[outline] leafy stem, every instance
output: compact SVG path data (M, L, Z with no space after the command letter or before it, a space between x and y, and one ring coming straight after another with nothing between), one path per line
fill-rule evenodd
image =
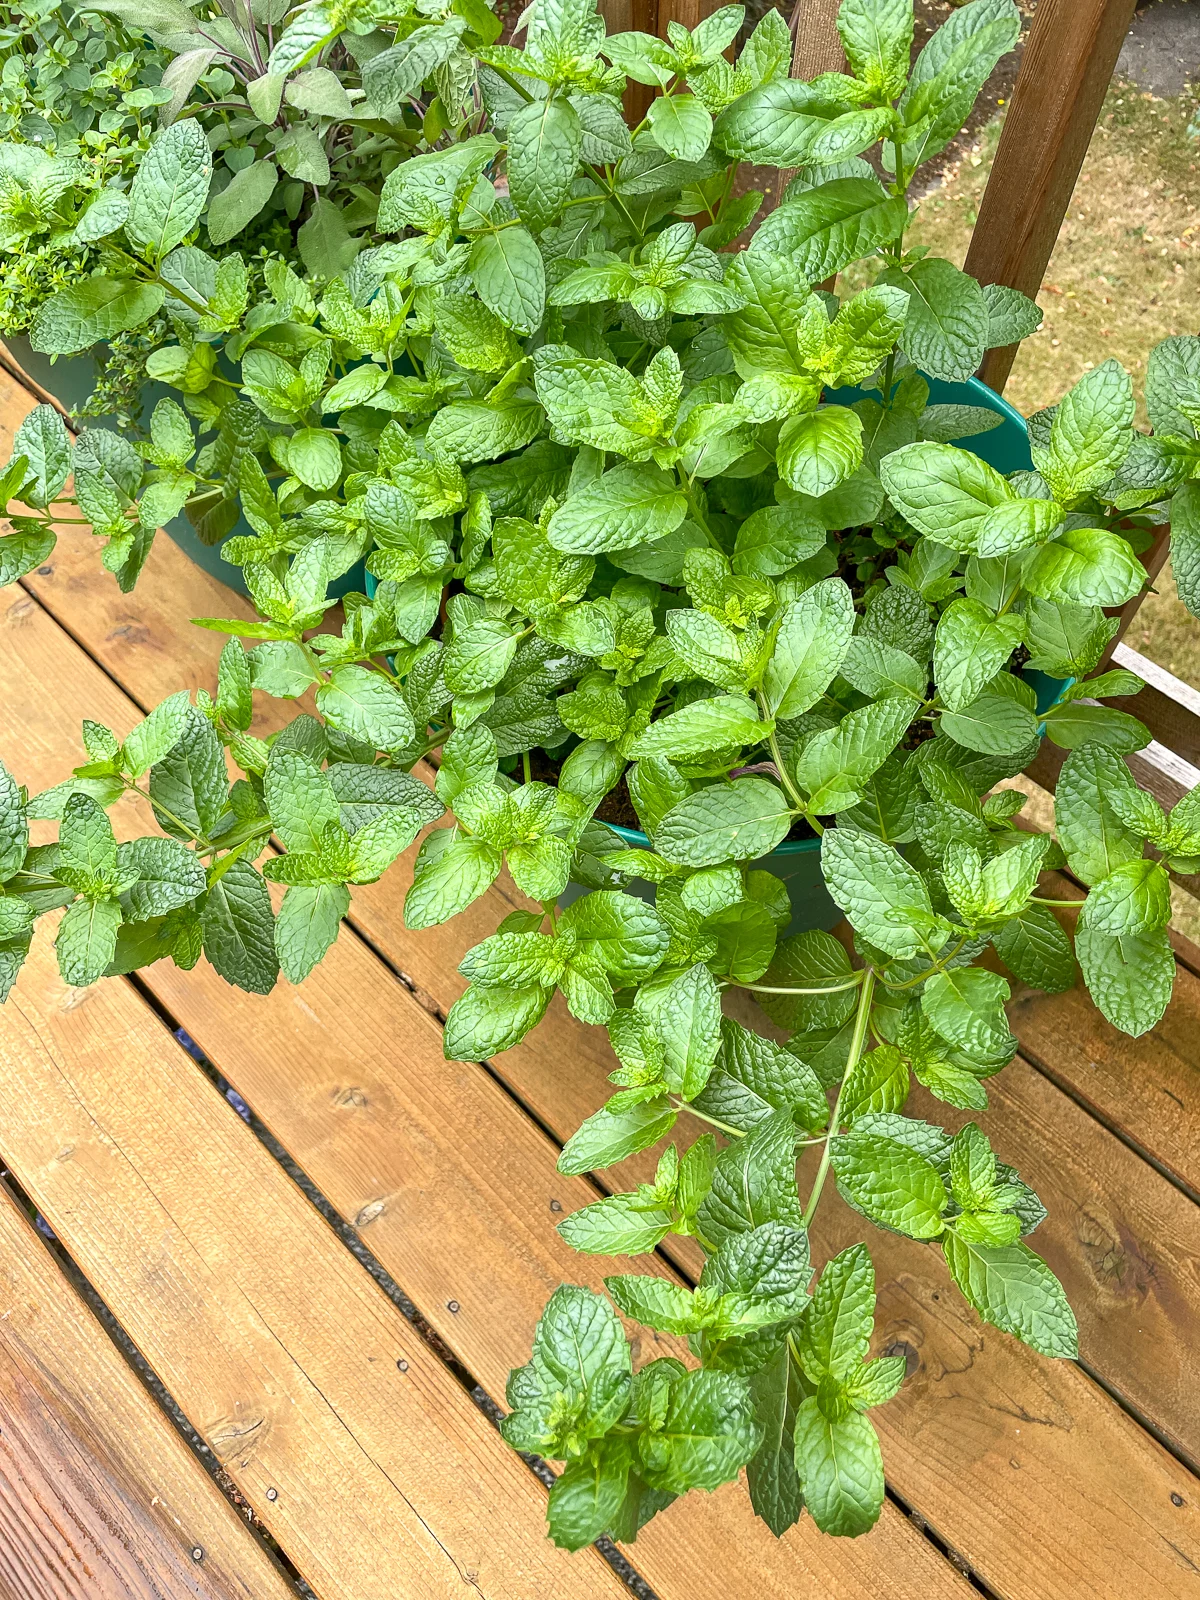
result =
M840 1115L847 1085L861 1056L867 1035L876 979L874 971L867 968L859 998L846 1066L830 1120L817 1172L802 1217L802 1224L807 1230L815 1213L828 1172L831 1160L831 1141L840 1126Z

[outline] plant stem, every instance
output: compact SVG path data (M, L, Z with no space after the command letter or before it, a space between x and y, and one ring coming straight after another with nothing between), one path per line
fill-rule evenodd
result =
M733 1137L741 1138L745 1136L743 1131L704 1113L696 1109L689 1103L671 1095L671 1103L676 1110L687 1112L723 1132Z
M873 969L867 969L858 1004L846 1065L824 1143L824 1147L811 1192L802 1217L802 1224L807 1230L815 1213L828 1172L831 1159L831 1139L838 1131L841 1108L847 1084L861 1056L868 1029L876 977Z

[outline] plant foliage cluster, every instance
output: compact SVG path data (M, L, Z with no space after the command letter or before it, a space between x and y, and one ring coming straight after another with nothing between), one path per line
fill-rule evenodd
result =
M173 694L125 737L85 722L86 760L65 783L32 798L5 773L0 791L0 989L12 986L40 913L64 907L56 942L63 977L80 986L169 957L257 993L304 978L335 940L354 885L373 882L423 833L404 915L414 930L442 923L482 896L504 868L530 902L469 953L444 1037L447 1057L479 1060L519 1044L559 990L575 1019L608 1029L615 1092L563 1149L563 1173L602 1171L680 1132L645 1182L566 1217L560 1231L578 1251L646 1257L647 1269L555 1293L510 1389L509 1442L566 1464L549 1499L551 1535L566 1546L634 1534L677 1495L746 1474L755 1510L779 1534L807 1510L825 1532L858 1535L878 1518L885 1480L870 1412L900 1388L903 1360L869 1357L876 1294L866 1244L814 1263L808 1233L828 1179L870 1225L934 1244L979 1316L1051 1358L1076 1355L1075 1322L1058 1282L1027 1242L1044 1208L973 1121L953 1136L903 1112L914 1080L954 1109L983 1112L988 1080L1013 1057L1006 977L1056 993L1082 978L1105 1017L1134 1036L1158 1022L1172 992L1169 873L1200 868L1200 796L1165 814L1122 759L1151 737L1135 717L1097 702L1139 691L1132 673L1099 668L1120 607L1141 591L1149 529L1170 512L1181 591L1200 590L1200 338L1170 338L1149 357L1150 435L1136 430L1130 375L1107 361L1029 423L1033 469L1002 475L970 448L997 419L988 407L931 402L930 379L957 381L1037 325L1037 307L905 245L912 175L952 137L1020 22L1013 0L969 0L911 62L912 0L844 0L839 21L850 72L791 81L788 29L772 10L729 62L743 11L727 6L690 33L606 35L590 0L535 0L522 48L501 44L480 5L235 5L206 22L170 0L105 1L131 27L147 16L168 55L163 127L132 168L90 196L99 268L44 299L32 325L38 348L67 355L160 321L148 373L166 387L144 437L88 428L74 441L48 405L23 423L1 486L13 529L0 540L4 582L46 561L64 506L78 506L122 588L133 586L157 529L186 506L243 570L259 620L198 619L226 635L215 694ZM771 852L807 832L854 943L801 931ZM290 211L290 179L319 190L294 250L250 266L229 249L258 195ZM999 786L1026 768L1044 735L1066 750L1053 837L1021 826L1022 792ZM740 250L763 196L733 193L740 162L798 169L782 202ZM697 1240L707 1259L694 1289L664 1275L652 1252L671 1233ZM105 811L139 792L162 831L119 843ZM678 1345L636 1373L619 1311ZM267 739L253 732L255 692L310 706ZM861 258L877 264L874 284L844 300L818 286ZM329 586L364 561L368 578L331 626ZM619 102L628 79L661 90L632 131ZM735 994L756 996L776 1028L770 1038L733 1016ZM641 839L596 817L614 793L629 797ZM394 154L378 195L361 195L356 170ZM1055 705L1040 711L1029 669L1061 681ZM1044 873L1066 866L1087 894L1065 901ZM31 822L58 820L57 843L30 845Z

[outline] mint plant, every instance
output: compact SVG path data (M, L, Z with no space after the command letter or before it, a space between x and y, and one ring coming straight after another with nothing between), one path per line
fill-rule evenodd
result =
M0 333L30 332L35 350L68 355L117 337L127 365L171 339L171 319L194 317L214 288L202 254L236 243L259 269L263 259L300 260L322 277L345 271L373 234L381 182L407 156L477 121L476 68L467 44L494 41L501 25L481 1L291 7L283 0L224 7L187 7L178 0L103 0L67 14L58 0L39 0L0 32ZM178 191L159 217L151 197L175 185Z
M1200 569L1200 338L1168 339L1149 356L1150 435L1135 429L1131 376L1109 360L1029 422L1033 469L1002 476L969 448L997 419L986 406L930 403L930 378L957 379L1037 325L1037 307L905 245L911 177L957 130L1020 20L1012 0L970 0L909 64L913 14L907 0L844 0L840 22L850 73L793 82L787 27L770 11L731 65L742 9L727 6L692 31L607 38L588 0L541 0L526 14L524 48L478 42L458 84L483 107L387 175L366 247L324 271L214 257L187 240L210 193L196 121L172 123L138 170L122 225L131 270L52 297L38 315L44 338L78 349L133 302L170 315L173 334L150 368L181 397L158 402L147 438L86 429L75 443L49 406L26 419L1 483L13 530L0 541L5 582L46 561L63 507L77 506L122 587L133 586L158 526L184 504L235 535L222 548L244 571L259 620L196 619L226 636L215 694L172 695L125 738L85 722L86 760L66 782L32 798L5 773L0 794L0 987L14 982L39 914L65 906L56 941L64 978L79 985L169 958L256 992L303 979L336 939L354 885L375 881L425 829L404 911L413 930L446 922L506 872L528 900L462 961L469 986L446 1019L446 1056L480 1060L521 1043L559 989L575 1019L608 1030L615 1093L566 1143L562 1172L594 1173L663 1144L652 1178L563 1219L562 1236L580 1252L647 1256L672 1233L697 1241L706 1263L694 1289L649 1271L609 1277L609 1298L568 1285L545 1308L529 1364L512 1375L504 1434L515 1447L566 1463L549 1499L551 1536L572 1549L606 1533L627 1540L677 1495L746 1474L755 1510L779 1534L807 1510L829 1534L866 1532L883 1505L883 1464L870 1413L901 1386L903 1362L869 1356L876 1295L866 1242L814 1263L808 1233L830 1183L870 1225L939 1245L953 1280L980 1316L1050 1358L1076 1355L1076 1324L1058 1282L1027 1242L1044 1208L973 1121L955 1135L903 1113L913 1081L955 1109L985 1112L988 1082L1013 1056L1007 973L1051 993L1082 979L1105 1017L1134 1037L1156 1025L1172 992L1169 874L1200 867L1200 797L1163 812L1122 759L1151 740L1136 717L1099 703L1142 688L1132 672L1100 669L1119 608L1142 590L1151 527L1171 515L1182 591L1195 599ZM771 852L800 836L819 838L822 874L854 937L790 930L794 909ZM1066 751L1052 836L1023 826L1020 774L1047 736ZM732 193L740 161L800 168L781 205L737 251L762 197ZM162 833L118 844L105 809L130 790L142 794ZM680 1342L637 1374L619 1312ZM269 740L253 734L254 692L310 705ZM328 585L363 559L372 583L329 619ZM877 279L845 301L817 286L861 258ZM662 90L633 131L618 99L628 77ZM776 1032L759 1032L727 1012L734 991L758 1001ZM420 27L364 64L426 58ZM332 24L319 4L289 22L316 46ZM1029 668L1058 680L1057 699L1040 710ZM30 821L59 819L58 842L30 847ZM1043 874L1066 868L1086 892L1067 900ZM641 837L608 826L627 806Z

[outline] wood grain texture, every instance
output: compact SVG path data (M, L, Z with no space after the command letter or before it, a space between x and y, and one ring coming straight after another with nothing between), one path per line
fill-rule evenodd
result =
M555 1172L556 1148L480 1067L443 1061L437 1023L362 945L346 934L300 990L281 983L269 998L229 990L204 963L188 975L162 964L145 970L142 978L257 1111L485 1387L498 1396L510 1368L526 1359L537 1317L549 1293L563 1280L599 1287L606 1262L570 1252L554 1230L559 1216L594 1198L595 1190ZM686 1498L643 1532L629 1554L662 1600L781 1599L808 1591L853 1600L906 1600L917 1591L946 1600L967 1593L960 1577L891 1505L867 1541L826 1541L807 1520L779 1544L754 1517L740 1486L730 1485L714 1496ZM41 785L69 771L76 718L83 706L122 733L137 716L131 703L27 596L21 596L0 619L12 675L0 755ZM547 1067L553 1054L562 1078L562 1038L544 1029ZM60 689L47 706L38 684L49 674ZM183 607L191 564L185 562L174 604ZM19 758L9 741L36 720ZM80 626L96 626L98 607L79 607ZM138 819L121 805L113 816L127 831ZM119 647L130 660L130 634L118 633ZM643 1333L642 1360L653 1353Z
M1200 767L1200 691L1182 681L1154 662L1123 644L1118 643L1112 653L1112 665L1133 671L1146 682L1146 687L1137 695L1107 702L1130 712L1143 722L1157 741L1195 767Z
M1043 1454L1036 1437L1024 1466L1030 1495L1043 1498L1054 1529L1075 1548L1075 1532L1086 1549L1095 1546L1090 1530L1099 1505L1123 1526L1117 1483L1137 1483L1136 1504L1148 1506L1147 1520L1128 1529L1129 1561L1112 1567L1109 1550L1092 1575L1099 1592L1120 1593L1104 1583L1132 1581L1167 1595L1178 1576L1173 1555L1156 1569L1155 1562L1175 1532L1174 1506L1159 1495L1164 1473L1186 1478L1147 1436L1132 1427L1105 1440L1105 1451L1117 1451L1119 1466L1092 1460L1081 1446L1075 1477L1064 1481L1060 1459L1054 1452ZM1062 1595L1064 1576L1075 1582L1074 1568L1051 1564L1044 1580L1037 1580L1032 1559L1012 1549L1011 1528L981 1497L981 1481L976 1474L978 1442L972 1443L969 1429L959 1443L953 1467L933 1481L922 1463L924 1444L911 1415L902 1423L878 1414L887 1434L887 1462L899 1489L1001 1592ZM1113 1404L1094 1386L1075 1387L1074 1373L1044 1362L996 1333L978 1334L977 1324L953 1294L941 1294L942 1269L935 1251L922 1251L914 1258L925 1265L919 1350L943 1340L962 1342L964 1319L982 1346L970 1359L987 1367L983 1383L992 1383L1032 1415L1046 1393L1059 1395L1082 1439L1101 1436L1108 1425L1100 1419ZM604 1097L606 1064L599 1051L601 1035L562 1018L553 1027L544 1025L525 1046L498 1059L495 1067L558 1135L563 1138ZM470 940L454 926L414 936L403 931L398 896L390 883L356 899L353 915L372 939L405 972L420 965L422 982L445 1007L458 980L450 970L452 947ZM213 1056L327 1191L336 1178L319 1167L321 1130L314 1124L306 1136L283 1128L295 1129L294 1101L323 1113L314 1090L302 1085L282 1107L263 1073L252 1084L246 1076L252 1064L236 1055L236 1040L247 1035L239 1025L228 1040L206 1043ZM200 968L188 978L163 967L149 969L145 976L190 1030L213 1035L231 1001L221 1002L216 991L189 1005L189 988L206 980ZM376 1251L402 1281L419 1266L412 1256L412 1233L409 1229L409 1255L396 1266L386 1231L387 1208L366 1234ZM442 1313L439 1329L479 1372L486 1355L467 1357L467 1340L479 1331L464 1321L461 1311L448 1318ZM653 1526L634 1549L637 1565L658 1588L653 1566L656 1551ZM100 583L93 580L94 596L86 610L78 608L79 625L103 632ZM123 638L117 647L122 681L136 680L139 651ZM297 1062L310 1053L319 1059L322 1050L293 1033L286 1050L294 1076ZM402 1089L390 1091L412 1117L414 1049L408 1039L410 1070ZM892 1273L892 1240L872 1241L881 1279ZM1135 1163L1129 1181L1149 1188L1151 1211L1160 1178ZM541 1193L570 1206L564 1179L551 1177L552 1188ZM309 998L319 974L297 996L312 1012L321 1013L327 1002L313 1003ZM587 1261L572 1257L566 1272L577 1278L588 1269ZM1140 1359L1140 1349L1126 1355L1113 1340L1112 1360ZM1122 1192L1110 1201L1123 1218L1127 1198ZM837 1244L820 1231L821 1254ZM347 1200L369 1203L373 1196L361 1190ZM360 1162L367 1156L362 1132L357 1141ZM1004 1152L1020 1163L1023 1150L1011 1147ZM1153 1370L1146 1368L1144 1388L1153 1389ZM1064 1250L1080 1252L1084 1245L1065 1243ZM1068 1399L1062 1399L1063 1385L1071 1385ZM478 1161L477 1147L470 1145L471 1157ZM345 992L347 980L334 984Z
M965 270L981 282L1009 285L1032 297L1037 295L1135 8L1135 0L1040 0L1032 21L1017 80L965 262ZM1001 393L1017 351L1013 346L988 352L979 375Z
M841 0L795 0L790 23L794 43L790 77L801 80L810 80L826 72L846 71L846 61L836 21ZM773 209L781 203L784 192L796 169L783 167L774 177L769 197L769 207ZM832 290L835 279L830 279L822 286Z
M1123 1399L1155 1425L1194 1466L1200 1462L1200 1389L1195 1382L1195 1328L1200 1325L1200 1207L1156 1176L1149 1181L1145 1163L1020 1056L1001 1074L988 1082L989 1108L973 1117L943 1104L919 1088L909 1098L905 1114L932 1121L954 1132L973 1119L982 1125L999 1157L1016 1165L1048 1209L1048 1219L1028 1242L1044 1256L1064 1286L1079 1323L1081 1355L1086 1366L1120 1389Z
M0 1600L289 1600L296 1592L158 1409L71 1285L7 1190L0 1189Z
M488 1596L556 1595L577 1600L621 1592L609 1569L593 1551L574 1562L543 1539L544 1492L390 1301L330 1232L279 1167L130 986L120 981L71 992L59 980L45 927L0 1020L0 1088L6 1107L0 1153L244 1495L324 1600L394 1600L397 1595L459 1596L468 1582Z

